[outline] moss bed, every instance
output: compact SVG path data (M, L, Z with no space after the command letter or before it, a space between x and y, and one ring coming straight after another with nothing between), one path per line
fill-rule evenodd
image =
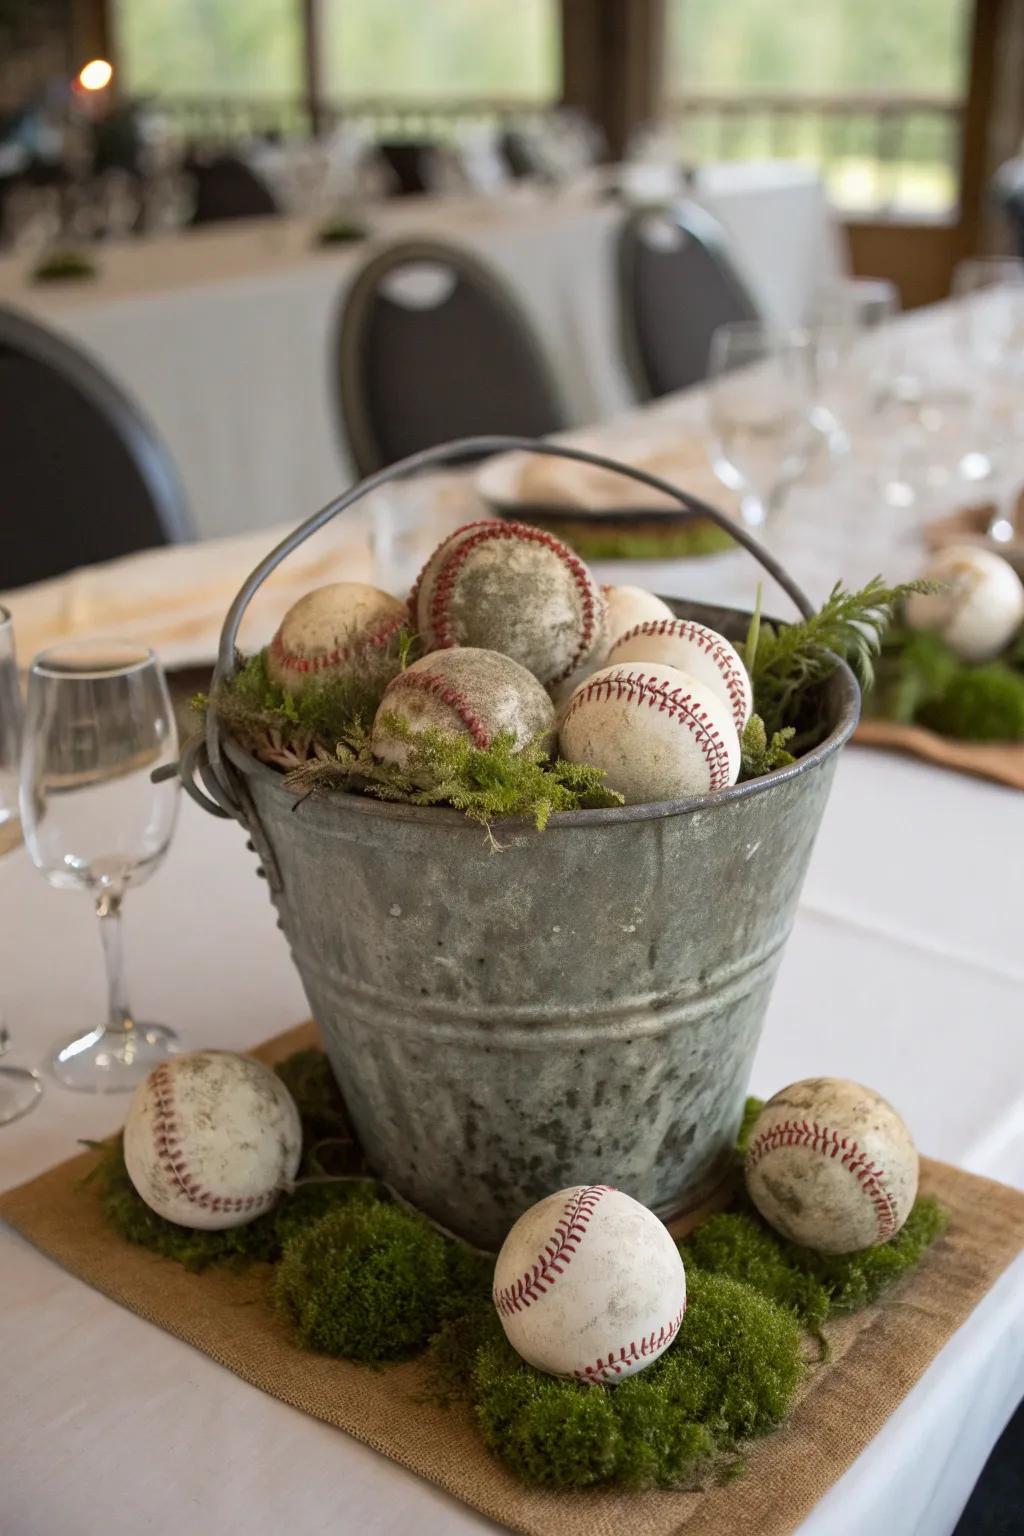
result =
M874 687L865 700L866 714L904 724L918 724L951 739L980 742L1024 742L1024 629L1005 653L992 661L971 664L960 661L936 632L915 631L898 624L885 637Z
M919 1197L904 1229L886 1245L849 1256L822 1256L785 1242L764 1225L741 1196L730 1211L711 1216L679 1246L687 1271L688 1305L685 1321L672 1345L651 1367L613 1388L547 1377L522 1361L508 1345L490 1299L493 1260L443 1235L423 1218L395 1201L368 1173L325 1056L307 1049L277 1066L299 1107L305 1133L301 1176L333 1176L337 1182L306 1183L250 1225L225 1232L194 1232L155 1216L136 1194L125 1169L120 1138L104 1143L89 1182L97 1187L104 1215L121 1236L198 1272L212 1265L267 1265L267 1301L290 1321L297 1346L377 1366L422 1355L430 1395L440 1402L467 1404L487 1447L527 1484L552 1487L682 1488L741 1469L741 1443L784 1422L804 1373L828 1350L822 1328L832 1316L866 1306L917 1264L947 1223L935 1201ZM750 1100L737 1146L738 1160L759 1104Z

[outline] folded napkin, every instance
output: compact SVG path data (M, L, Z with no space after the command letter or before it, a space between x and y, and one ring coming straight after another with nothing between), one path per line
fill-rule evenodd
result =
M0 603L13 614L19 661L23 668L37 652L66 641L114 637L153 646L166 669L206 665L215 661L222 624L230 605L248 574L296 524L286 524L230 538L160 548L74 571L61 577L0 594ZM265 582L246 613L239 635L240 648L250 653L268 642L285 610L311 588L342 580L387 585L376 573L370 539L374 503L367 502L365 510L342 515L299 548ZM462 506L447 484L438 484L424 504L423 547L426 553L461 519Z
M659 491L643 486L614 472L580 462L529 454L524 460L516 485L517 499L525 505L567 508L607 514L664 511L683 513L679 503ZM706 445L695 437L618 442L607 436L599 443L574 441L572 445L591 448L664 479L735 515L737 496L722 485L712 469Z
M941 736L923 727L870 718L861 721L853 740L863 744L902 751L934 764L1019 789L1024 791L1024 743L980 743L955 740Z
M233 538L160 548L73 571L64 576L0 594L0 603L12 612L20 664L24 666L39 651L66 641L116 636L153 646L166 668L212 663L225 614L245 577L294 524ZM304 590L336 579L370 580L371 561L365 533L346 530L329 539L326 532L304 547L271 576L254 601L243 625L242 646L260 646L270 637L282 613Z

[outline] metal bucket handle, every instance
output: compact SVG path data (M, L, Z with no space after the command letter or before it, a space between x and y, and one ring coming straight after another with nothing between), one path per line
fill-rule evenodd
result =
M235 643L240 623L254 595L282 561L331 520L377 488L424 469L475 456L518 451L577 461L616 473L670 497L686 509L713 521L748 551L785 591L805 618L814 612L806 594L748 529L727 514L656 475L590 451L539 440L509 436L483 436L460 439L418 452L377 472L329 502L288 535L254 568L234 600L223 624L211 690L232 675L235 667ZM234 816L252 829L251 811L244 804L235 779L223 757L217 712L211 708L207 713L204 758L194 749L182 759L181 770L186 789L206 809L216 816ZM209 793L205 795L194 782L197 769Z

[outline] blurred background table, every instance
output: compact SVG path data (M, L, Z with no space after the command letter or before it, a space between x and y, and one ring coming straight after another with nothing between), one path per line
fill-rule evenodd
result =
M507 283L544 341L571 423L600 421L628 407L634 395L619 358L615 247L624 209L584 192L556 194L527 187L493 196L413 196L359 210L374 239L313 250L316 228L307 220L258 220L98 248L96 279L65 287L28 284L24 259L0 260L0 300L44 321L84 347L146 412L180 468L198 535L206 537L271 526L295 511L321 505L351 478L352 468L336 403L337 323L346 286L373 249L396 237L429 236L454 242L484 259ZM782 327L797 325L816 289L843 274L841 245L819 176L806 166L771 164L703 169L693 193L727 228L732 254L768 316Z

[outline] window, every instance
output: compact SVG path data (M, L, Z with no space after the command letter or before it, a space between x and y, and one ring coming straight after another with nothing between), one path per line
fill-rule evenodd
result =
M126 89L133 95L240 97L273 99L296 98L301 92L302 59L301 8L296 0L117 0L115 18L119 57Z
M779 4L777 0L670 0L666 87L680 123L684 154L695 160L797 156L821 165L835 199L848 209L887 209L924 215L947 213L956 203L960 128L966 73L970 0L815 0L815 4Z
M434 101L488 97L527 102L545 102L558 96L560 69L558 0L323 0L324 91L328 99L383 97L401 102L413 98Z

